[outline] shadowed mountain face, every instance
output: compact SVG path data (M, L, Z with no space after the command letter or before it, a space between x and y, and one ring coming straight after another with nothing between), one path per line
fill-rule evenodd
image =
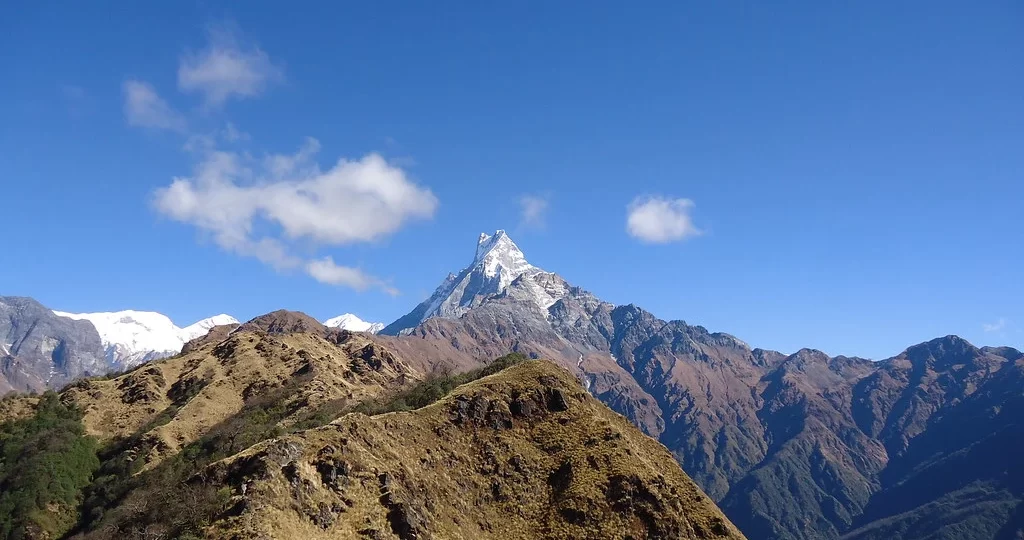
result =
M42 390L48 387L59 387L77 378L105 373L108 369L99 335L92 323L60 317L31 298L0 296L0 395L13 390L19 391Z
M807 348L792 355L752 348L734 337L677 321L663 321L635 305L615 306L530 264L501 230L493 236L482 235L473 263L457 275L449 277L427 301L374 338L425 371L470 369L481 360L512 351L551 358L576 374L589 392L667 446L686 471L750 538L831 538L995 538L1019 532L1024 513L1018 472L1011 457L1024 431L1014 413L1024 394L1022 353L1009 348L979 349L954 335L914 346L898 357L879 362L827 355ZM499 244L501 256L489 257L488 248Z

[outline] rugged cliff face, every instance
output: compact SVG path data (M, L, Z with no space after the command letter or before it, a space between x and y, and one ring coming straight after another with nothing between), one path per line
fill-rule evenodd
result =
M99 335L91 323L59 317L30 297L0 297L0 395L12 391L40 391L46 388L59 387L77 378L104 373L107 368Z

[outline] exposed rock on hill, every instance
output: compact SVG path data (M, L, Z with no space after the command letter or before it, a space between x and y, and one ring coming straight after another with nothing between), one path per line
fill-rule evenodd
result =
M334 401L355 403L391 387L397 387L420 376L416 371L396 359L392 354L357 334L327 329L305 314L282 310L253 319L226 336L220 330L191 343L189 351L179 356L145 365L131 372L109 380L82 380L64 391L63 398L83 410L87 431L105 441L121 437L135 437L149 467L197 440L214 427L237 414L247 405L262 400L269 400L281 406L285 414L279 420L282 426L289 426L296 418Z
M214 525L215 537L330 538L352 537L375 538L523 539L542 538L741 538L740 534L673 461L665 449L588 395L569 373L546 362L529 362L464 386L440 402L418 411L369 417L359 414L346 415L330 425L265 442L207 468L194 482L204 480L231 486L237 515Z
M70 386L59 395L60 403L80 413L85 433L100 441L99 468L82 472L91 482L77 495L81 508L38 501L41 514L16 517L43 537L85 539L127 538L438 538L650 538L739 539L743 536L683 472L664 448L590 396L571 374L545 361L527 362L464 385L424 409L371 416L356 411L396 410L387 403L431 403L452 388L441 383L469 378L421 380L423 374L366 334L326 328L301 313L278 311L236 327L222 326L189 343L186 352L108 379L85 379ZM32 417L40 399L26 396L0 402L3 420ZM475 378L511 364L504 359Z

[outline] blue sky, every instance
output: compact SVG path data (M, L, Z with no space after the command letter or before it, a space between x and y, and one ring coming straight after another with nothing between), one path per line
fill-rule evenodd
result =
M916 342L955 332L979 344L1024 345L1024 219L1024 7L1018 2L697 3L529 2L486 7L476 3L332 3L282 9L279 3L246 3L245 9L209 3L124 3L117 9L13 3L0 8L0 191L6 223L0 293L32 296L54 308L70 311L155 310L183 325L221 311L243 318L280 308L301 310L322 319L347 311L387 323L413 308L447 275L470 262L479 232L506 228L531 260L614 303L635 303L664 318L678 318L789 353L805 345L838 354L885 358Z

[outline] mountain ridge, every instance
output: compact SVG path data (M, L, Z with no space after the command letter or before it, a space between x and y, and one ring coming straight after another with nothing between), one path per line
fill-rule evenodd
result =
M326 327L304 313L280 310L256 317L226 334L222 325L175 357L159 359L113 377L81 379L55 395L19 396L0 402L0 447L27 424L49 439L49 411L62 410L67 421L80 422L80 433L61 434L73 450L75 441L100 445L97 464L82 460L67 463L80 480L73 493L57 499L30 471L0 468L0 481L26 485L28 492L9 496L24 512L0 504L0 522L24 528L32 537L83 540L117 538L364 538L410 540L426 538L682 538L694 540L743 540L743 536L671 458L665 448L586 393L572 374L552 364L511 355L489 362L486 370L453 378L429 378L371 339L374 335ZM63 447L45 447L43 460L59 460L70 453Z
M940 337L911 347L896 357L878 361L826 354L809 348L789 354L754 348L736 337L678 321L664 321L634 305L612 305L556 275L531 266L518 251L505 282L493 278L504 270L500 260L489 268L478 261L496 235L481 235L472 265L446 279L431 296L374 338L394 348L399 356L426 369L467 369L481 358L511 350L548 358L576 374L588 391L668 447L690 475L750 537L792 539L836 538L856 527L870 526L866 518L889 519L873 498L889 496L891 467L939 420L970 403L964 398L1024 369L1017 350L1010 348L978 348L955 336ZM1023 504L1024 497L1006 491L999 508ZM912 388L926 383L931 400L916 398ZM1006 515L989 513L987 518L1009 527ZM971 526L973 516L947 526ZM792 488L783 478L800 478L798 488ZM998 485L999 477L986 477L989 484ZM537 290L556 292L542 299Z
M387 351L389 359L427 377L475 370L487 360L512 352L550 360L573 374L589 393L664 445L692 479L751 537L800 540L848 538L861 540L945 538L959 530L986 531L973 538L1009 538L1024 533L1024 493L1009 481L1023 474L1002 448L1013 447L1024 434L1024 425L1010 412L1019 410L1024 392L1024 353L1009 347L977 347L952 334L913 345L892 358L874 361L805 348L789 354L753 347L737 337L678 320L665 321L633 304L613 305L554 273L532 266L506 232L479 236L472 264L445 279L431 296L377 334L361 333L372 359ZM327 326L304 314L282 310L257 317L239 326L217 326L207 337L189 342L188 352L222 342L239 332L278 335L299 332L317 335L337 344L349 340L354 333Z

